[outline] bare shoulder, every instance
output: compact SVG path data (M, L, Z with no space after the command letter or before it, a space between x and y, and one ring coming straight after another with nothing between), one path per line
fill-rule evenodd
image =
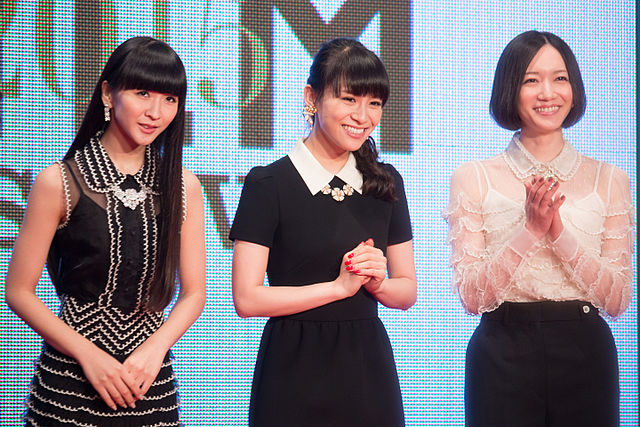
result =
M38 223L49 220L47 218L55 218L56 224L63 220L65 213L65 193L62 172L58 163L54 163L38 173L31 188L27 208L25 215L30 217L35 215Z
M202 191L202 187L201 183L196 175L187 169L183 167L183 171L185 190L186 194L188 198L194 200L198 200L203 198Z
M62 195L64 191L64 187L61 169L60 165L58 163L54 163L38 173L33 184L31 191L40 193L41 192L49 195L50 196L57 196Z

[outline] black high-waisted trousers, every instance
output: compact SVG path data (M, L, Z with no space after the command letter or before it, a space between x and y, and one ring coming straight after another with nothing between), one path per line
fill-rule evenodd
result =
M484 314L468 345L466 361L465 401L466 425L473 427L591 427L610 427L619 425L619 386L617 352L610 328L591 304L580 301L562 302L504 303L495 311Z

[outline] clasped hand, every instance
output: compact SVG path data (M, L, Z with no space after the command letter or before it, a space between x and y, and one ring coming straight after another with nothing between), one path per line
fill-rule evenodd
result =
M374 246L374 242L371 238L366 241L361 243L343 256L340 274L337 281L341 283L348 296L352 296L363 286L370 292L374 292L379 288L386 276L387 268L387 260L382 251Z
M532 180L524 183L526 192L525 208L526 218L526 227L531 233L539 239L548 234L552 240L556 240L563 228L562 221L559 214L559 209L566 199L566 197L557 193L559 187L559 183L554 177L545 178L535 175Z
M96 346L94 351L80 362L86 377L103 400L111 409L116 410L118 406L135 408L135 401L142 399L157 376L162 364L165 353L157 351L146 342L141 345L122 363Z

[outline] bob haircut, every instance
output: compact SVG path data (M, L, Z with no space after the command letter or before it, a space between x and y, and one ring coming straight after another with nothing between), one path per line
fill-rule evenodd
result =
M357 96L368 95L381 98L383 106L389 98L390 88L388 75L382 62L377 56L358 41L346 38L337 38L323 43L314 58L307 83L314 89L319 99L330 86L335 97L339 96L341 89Z
M517 130L521 128L521 120L518 114L518 106L520 89L527 69L533 58L543 46L549 44L561 54L567 70L573 97L573 106L562 124L562 128L567 128L578 122L584 114L586 106L586 99L583 81L575 56L568 45L559 37L549 32L528 31L518 35L508 43L501 55L496 68L493 85L490 104L490 114L501 127L510 130Z
M102 100L102 84L105 80L113 90L139 89L169 94L178 97L178 108L176 116L166 129L151 143L151 150L158 160L158 188L161 194L160 205L159 233L155 268L151 281L146 303L148 309L159 311L165 308L171 300L175 292L175 281L179 260L180 242L179 233L183 216L182 193L182 154L184 141L185 107L187 88L186 74L183 63L175 52L168 44L150 37L134 37L123 42L110 56L99 78L89 103L86 113L65 159L71 159L77 151L89 143L90 139L106 129L109 123L104 121L104 108Z

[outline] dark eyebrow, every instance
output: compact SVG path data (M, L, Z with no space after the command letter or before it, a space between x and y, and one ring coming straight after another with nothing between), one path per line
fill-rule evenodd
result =
M553 71L553 73L557 74L560 73L567 73L569 72L565 69L561 69ZM529 71L524 73L526 74L524 75L535 74L539 74L539 72L535 71Z

